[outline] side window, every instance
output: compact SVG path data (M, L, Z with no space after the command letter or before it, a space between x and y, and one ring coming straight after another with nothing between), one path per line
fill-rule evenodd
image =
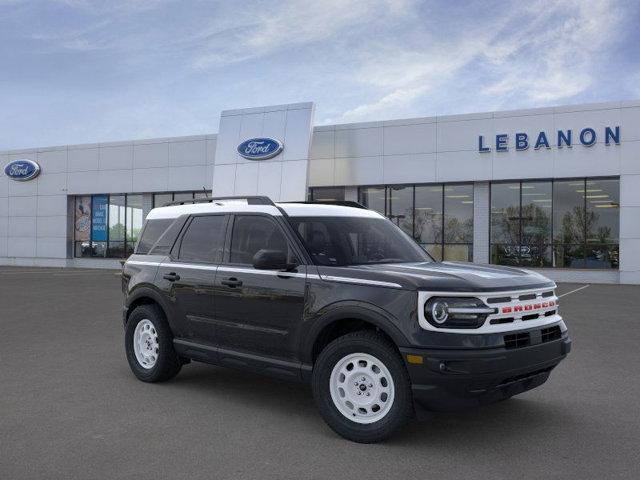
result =
M252 264L254 255L261 249L281 250L285 252L291 261L291 254L287 240L280 227L272 220L264 216L252 215L237 215L235 219L232 233L230 257L230 263L247 264Z
M182 238L179 251L178 258L183 261L206 262L211 262L216 263L221 261L224 244L226 218L223 214L214 216L197 216L193 218Z
M153 245L157 242L160 237L175 220L171 218L169 219L158 219L148 220L146 223L136 250L136 254L147 254Z

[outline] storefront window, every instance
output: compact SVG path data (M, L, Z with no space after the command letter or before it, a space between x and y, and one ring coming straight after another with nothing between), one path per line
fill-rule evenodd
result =
M153 195L153 207L159 207L164 206L164 205L173 201L173 194L171 193L157 193Z
M472 261L473 230L473 185L445 185L444 190L444 260L453 261Z
M360 203L385 215L420 244L437 260L472 261L473 229L473 184L468 184L390 186L385 188L377 187L362 187L359 192ZM386 209L383 202L386 197Z
M74 255L78 257L97 257L124 258L132 253L143 225L142 194L105 195L79 196L75 198Z
M385 187L366 187L359 189L359 202L366 207L379 213L385 215L386 213L385 206L386 208Z
M532 182L498 183L491 184L491 263L537 267L618 269L619 220L619 179L577 179L573 180Z
M414 211L415 223L414 238L437 260L442 260L443 256L443 185L437 185L433 186L415 186L415 204Z
M153 208L160 207L172 202L177 201L187 201L197 199L211 197L211 193L201 190L199 191L175 192L154 193L153 198Z
M127 224L126 233L127 241L126 252L127 256L133 253L134 248L138 241L143 224L143 216L142 195L139 194L135 195L127 195L126 204L127 211L126 212Z
M397 187L388 187L387 198L388 202L387 213L387 217L409 235L413 237L413 196L414 186L399 186Z
M310 201L345 201L345 191L344 187L318 187L310 189Z
M91 241L91 196L77 196L75 200L74 237L74 256L79 257L90 256L91 250L90 239Z

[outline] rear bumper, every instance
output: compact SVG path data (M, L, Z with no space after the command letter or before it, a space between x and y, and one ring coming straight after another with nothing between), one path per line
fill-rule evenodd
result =
M571 348L571 341L565 332L559 339L526 347L512 349L500 348L469 350L400 348L411 379L414 401L425 409L435 411L448 411L496 402L539 386L547 380L552 369L566 357ZM410 363L407 360L407 355L415 355L422 358L423 364Z

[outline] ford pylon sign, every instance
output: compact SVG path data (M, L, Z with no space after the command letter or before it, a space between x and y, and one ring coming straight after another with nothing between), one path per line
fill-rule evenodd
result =
M7 176L13 180L18 181L27 181L36 178L41 171L39 164L31 160L25 159L15 160L6 165L4 171Z
M250 160L263 160L275 157L283 150L283 144L278 140L270 138L254 138L246 140L237 147L238 153L243 157Z

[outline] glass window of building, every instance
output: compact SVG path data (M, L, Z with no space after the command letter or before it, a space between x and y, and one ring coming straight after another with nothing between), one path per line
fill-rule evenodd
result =
M444 190L444 248L443 259L446 261L472 261L473 229L473 185L445 185Z
M551 266L552 249L551 245L552 235L552 184L549 180L544 182L523 182L520 189L521 199L521 214L520 265L534 267L544 267Z
M491 263L534 267L583 268L595 268L599 269L618 268L619 220L619 179L575 179L556 181L537 181L510 183L495 183L491 185Z
M76 196L75 201L74 228L74 256L77 257L91 256L91 196Z
M345 201L345 191L344 187L318 187L310 189L310 201Z
M387 217L409 235L413 238L413 206L414 200L413 198L414 186L398 186L396 187L388 187L387 196L388 205L387 208Z
M153 195L153 207L160 207L165 205L173 201L173 194L171 193L157 193Z
M385 198L386 191L385 187L364 187L359 189L359 203L372 210L376 211L382 215L386 215L386 196Z
M100 257L123 258L132 253L143 226L142 194L121 194L117 195L100 194L88 196L77 196L74 200L75 209L74 216L74 257Z
M109 203L108 222L109 229L108 234L108 252L107 256L112 257L121 258L125 256L125 224L126 220L125 195L110 195Z
M132 194L126 196L126 237L127 241L126 250L127 256L133 253L135 246L138 242L139 236L143 226L143 215L142 194Z
M504 265L515 265L519 263L520 211L520 183L493 183L491 187L490 235L491 241L491 262Z
M437 184L435 185L413 185L361 188L359 192L359 199L362 204L385 215L414 239L437 260L473 261L473 184Z
M173 201L184 201L193 200L194 196L194 192L177 192L175 193L174 194Z
M153 208L160 207L174 201L186 201L195 199L206 198L211 196L210 192L201 190L197 191L175 192L153 193Z
M437 260L442 260L443 256L443 185L430 185L428 186L415 186L415 197L414 216L415 220L414 233L414 238Z
M586 220L585 225L586 244L585 255L586 268L618 268L619 240L619 180L605 179L587 179L585 185Z

